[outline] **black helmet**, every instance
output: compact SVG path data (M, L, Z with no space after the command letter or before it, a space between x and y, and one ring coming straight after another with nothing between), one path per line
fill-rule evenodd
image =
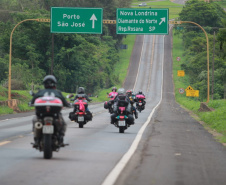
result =
M143 94L141 90L137 93L142 94Z
M50 75L48 75L44 77L43 82L45 88L56 88L56 85L57 81L55 77L56 76Z
M117 88L115 86L114 88L113 86L112 91L115 90L115 92L117 92Z
M118 93L118 95L125 95L125 89L123 88L119 88Z
M85 93L85 89L83 87L79 87L77 93L80 94L84 94Z

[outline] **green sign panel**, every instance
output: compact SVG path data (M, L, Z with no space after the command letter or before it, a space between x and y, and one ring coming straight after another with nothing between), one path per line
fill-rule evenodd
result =
M168 9L123 9L119 8L121 9L117 9L117 17L116 21L117 27L117 34L144 34L163 35L168 34L168 29L169 31L168 25L169 13Z
M98 34L102 34L103 13L103 9L101 8L79 8L51 7L51 33L83 33Z

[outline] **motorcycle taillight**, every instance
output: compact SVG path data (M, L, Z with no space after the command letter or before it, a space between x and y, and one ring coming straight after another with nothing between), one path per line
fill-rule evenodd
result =
M124 116L120 116L119 119L122 120L124 119Z
M78 112L78 115L83 115L85 113L81 112Z
M139 102L141 102L140 100Z
M52 125L53 121L53 118L51 117L45 117L44 120L45 125Z

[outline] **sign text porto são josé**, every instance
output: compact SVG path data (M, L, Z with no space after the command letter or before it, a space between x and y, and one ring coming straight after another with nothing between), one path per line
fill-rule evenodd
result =
M117 25L117 34L156 34L154 35L161 34L168 34L168 17L169 12L168 9L126 9L121 8L117 9L117 21L116 19Z
M61 7L51 7L51 33L83 33L98 34L102 34L103 10L102 8L81 8Z

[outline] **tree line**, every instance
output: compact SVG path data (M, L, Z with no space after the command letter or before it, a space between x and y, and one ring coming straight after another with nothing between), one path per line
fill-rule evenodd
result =
M226 98L226 13L217 3L213 2L208 3L203 1L192 0L186 2L184 7L179 15L180 16L178 20L185 21L192 21L197 23L204 28L208 35L209 41L209 50L210 72L210 99L213 91L213 99L221 99ZM183 41L184 50L183 57L185 58L185 62L181 66L181 67L189 77L189 82L195 90L200 90L200 98L202 101L206 99L207 85L207 43L205 35L202 30L198 27L190 24L184 24L177 27L175 34L180 34Z
M43 23L32 21L27 21L18 26L13 34L12 51L12 89L32 89L30 87L41 88L43 77L52 72L58 80L58 88L66 92L75 92L79 86L84 86L89 94L97 91L102 88L108 88L113 85L119 83L119 78L115 76L113 70L115 64L119 62L119 51L120 45L124 36L116 34L116 25L103 25L103 34L99 35L95 34L63 34L59 33L55 34L50 33L49 23ZM1 84L7 86L9 55L9 40L11 32L15 25L19 22L26 19L46 18L50 19L50 11L51 7L82 7L103 8L103 19L111 19L115 20L116 16L116 8L130 7L131 0L42 0L1 0L0 11L0 80Z

